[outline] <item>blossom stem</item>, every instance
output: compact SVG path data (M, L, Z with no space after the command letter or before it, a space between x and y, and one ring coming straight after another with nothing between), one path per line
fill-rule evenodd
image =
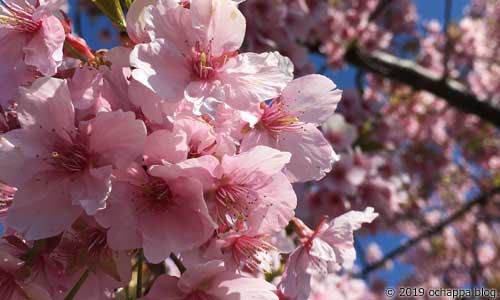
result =
M170 257L175 264L178 268L181 274L185 272L186 270L186 268L177 256L173 253L172 254L171 252Z
M75 285L70 291L64 299L65 300L72 300L78 292L89 276L90 270L87 268Z
M142 297L142 277L143 257L143 251L141 248L138 253L137 262L137 273L136 292L136 298L138 298Z

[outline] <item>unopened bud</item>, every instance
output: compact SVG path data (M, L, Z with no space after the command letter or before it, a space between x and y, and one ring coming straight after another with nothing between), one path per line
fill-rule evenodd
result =
M94 61L95 57L91 50L87 44L84 39L68 34L67 33L64 45L64 51L67 56L79 59L84 62Z

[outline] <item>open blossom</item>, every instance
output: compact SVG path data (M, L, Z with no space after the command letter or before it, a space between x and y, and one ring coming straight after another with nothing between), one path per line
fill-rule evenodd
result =
M130 255L124 251L115 251L110 248L106 235L106 230L100 227L90 219L81 218L68 230L63 233L57 245L52 249L48 249L40 264L38 272L37 280L40 281L40 277L44 277L46 285L50 286L55 300L63 299L69 291L81 277L88 268L89 275L74 299L79 300L91 299L100 300L114 299L114 290L127 284L131 280Z
M151 262L158 263L166 259L173 252L185 251L202 244L210 238L214 231L215 225L209 215L203 196L202 184L195 179L184 177L180 174L174 177L165 177L157 172L145 172L139 164L132 164L128 169L116 173L117 178L109 200L109 207L96 215L97 221L103 226L109 229L107 235L111 247L118 250L125 250L143 247L146 258Z
M23 89L23 97L20 101L18 110L21 129L10 131L0 137L0 180L18 188L7 218L7 226L17 230L30 239L42 238L59 234L62 230L67 229L83 210L88 214L93 214L98 210L104 208L111 189L111 171L117 167L124 167L141 153L146 136L146 130L142 121L136 120L133 113L120 111L99 113L94 119L75 125L74 110L66 83L62 80L51 78L40 78L29 88Z
M29 280L29 275L21 270L23 268L24 264L22 260L8 253L9 252L0 251L0 298L6 300L36 299L43 300L53 300L53 298L46 289L42 286Z
M290 162L285 168L284 172L291 182L301 181L318 180L331 170L332 163L338 159L334 151L317 126L327 120L334 112L341 97L341 92L330 79L320 75L309 75L294 80L288 84L280 96L272 100L269 105L262 102L259 121L243 139L241 147L244 151L256 145L266 145L292 154Z
M0 78L2 88L0 94L0 104L10 101L16 96L18 87L29 83L42 74L48 76L54 75L63 59L63 46L65 38L64 28L60 20L51 13L59 10L62 3L58 0L43 1L41 5L38 1L14 0L5 0L0 5L0 40L2 47L0 47L0 63L2 67L0 71Z
M245 20L234 2L227 0L211 1L195 0L186 5L181 5L175 1L161 1L146 8L141 15L142 22L146 21L154 26L129 25L139 31L135 35L152 38L151 42L136 45L130 56L130 64L136 68L132 73L133 78L156 93L162 100L179 101L185 97L195 104L195 112L206 112L211 110L212 103L224 102L237 109L248 109L267 99L275 98L292 78L293 66L289 60L277 53L246 53L238 54L238 50L242 43L245 31Z
M373 212L373 208L369 207L363 211L352 211L344 214L328 222L324 218L314 231L310 229L298 219L294 219L294 225L297 229L301 238L301 245L290 254L282 280L280 284L280 288L285 295L294 299L306 299L310 291L311 274L320 273L327 274L339 270L342 265L345 268L351 268L354 262L356 255L354 244L353 231L358 230L363 223L370 223L379 215Z
M252 231L263 233L278 231L284 227L294 215L293 211L296 206L296 198L291 185L281 171L290 158L290 154L267 147L259 146L234 156L224 155L220 162L213 156L205 156L188 160L176 165L153 166L150 171L152 175L164 178L178 176L179 173L198 178L203 185L208 198L207 203L211 216L217 223L222 231L238 226L241 221Z
M253 278L226 271L224 265L221 261L211 261L204 264L195 266L186 271L180 278L163 275L157 279L151 290L145 298L147 300L176 300L180 299L193 300L203 299L224 300L251 300L255 299L270 300L279 300L275 292L276 287L262 279Z

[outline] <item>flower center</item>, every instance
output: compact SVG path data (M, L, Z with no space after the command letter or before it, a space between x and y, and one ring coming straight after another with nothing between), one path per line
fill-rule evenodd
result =
M142 209L146 209L148 211L164 211L168 209L172 204L173 196L172 192L169 186L163 179L155 177L150 177L150 180L142 186L142 197L145 202L143 205Z
M88 152L86 144L77 137L70 143L64 142L58 143L55 145L51 154L52 160L52 164L61 169L69 172L74 173L82 171L90 165L91 157L90 153Z
M265 103L261 103L261 109L263 109L263 114L262 114L260 123L262 127L263 127L272 134L276 135L281 132L293 132L297 131L301 129L303 124L297 116L292 115L284 110L284 106L282 102L277 99L273 99L271 105L266 105Z
M263 259L269 251L277 250L265 240L265 236L248 236L242 235L235 240L232 246L232 255L234 260L239 263L240 267L244 267L253 272L257 271L260 267L261 268L265 266L262 266Z
M101 229L89 226L78 220L73 226L74 231L67 231L64 233L58 246L50 255L64 266L63 270L71 272L85 265L89 265L96 266L103 262L112 260L112 250L108 247L106 232Z
M0 4L4 9L0 10L0 25L4 25L2 27L22 32L34 32L38 30L41 25L41 21L34 21L32 18L34 12L36 8L25 1L26 5L21 6L11 2L7 3L3 1Z
M252 208L257 201L257 198L249 188L241 185L227 184L223 184L216 189L215 198L217 213L217 223L223 227L227 226L230 228L234 227L247 219Z
M211 79L216 75L218 71L229 59L237 54L236 52L224 53L222 56L216 57L212 55L211 47L211 43L209 43L208 47L202 47L198 41L194 47L193 47L191 56L192 58L192 70L194 76L201 80Z

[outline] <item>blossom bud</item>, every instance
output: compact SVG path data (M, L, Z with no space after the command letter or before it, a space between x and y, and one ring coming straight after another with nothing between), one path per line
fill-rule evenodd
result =
M74 36L70 34L67 34L64 44L64 50L66 55L75 58L79 59L85 62L94 61L95 57L91 50L87 44L84 39Z

